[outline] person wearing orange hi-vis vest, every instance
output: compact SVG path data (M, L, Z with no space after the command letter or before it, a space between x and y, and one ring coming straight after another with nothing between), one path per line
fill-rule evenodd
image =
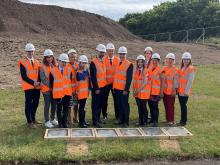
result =
M79 67L76 74L76 80L77 86L76 90L79 106L79 122L78 127L82 128L86 128L88 125L86 121L85 120L85 109L86 101L89 96L89 78L88 63L88 59L86 55L81 55L79 58Z
M116 68L114 76L113 87L114 91L116 95L116 105L118 106L119 114L119 120L116 124L120 125L124 127L128 127L129 125L129 117L130 111L129 100L129 96L130 86L132 81L133 71L133 64L126 58L127 56L127 48L123 46L118 49L118 51L120 60L119 64Z
M77 86L76 85L76 73L78 68L77 55L78 57L76 50L74 49L70 49L68 52L68 56L70 61L69 65L71 65L72 69L72 83L71 81L72 88L72 92L73 92L72 96L70 100L70 104L68 112L68 123L70 124L74 123L78 123L78 104L76 90ZM72 110L72 106L73 108L73 113Z
M71 69L68 64L69 62L69 60L68 55L63 53L63 54L60 55L58 59L58 66L53 68L51 71L52 77L53 78L50 77L51 84L54 84L52 85L52 89L53 99L56 101L57 105L57 116L58 120L59 128L67 128L67 122L68 110L70 99L72 95L72 91L71 80L72 74Z
M177 83L177 69L175 65L174 66L175 60L175 55L172 53L168 53L166 56L166 65L162 70L162 83L163 95L162 95L165 109L166 118L168 126L172 126L174 123L174 108L176 93L175 87Z
M135 98L138 108L139 120L136 124L136 126L146 126L147 124L148 115L147 106L146 107L147 102L150 97L150 85L148 82L148 75L146 71L145 70L145 57L142 55L138 55L136 61L137 65L136 69L134 73L133 84L133 95Z
M180 122L176 125L183 126L187 124L187 104L189 96L191 93L193 83L196 71L196 69L192 64L191 58L191 54L189 52L185 52L182 56L182 60L180 69L178 71L178 91L177 89L178 95L181 111L181 117Z
M148 69L151 65L151 60L153 52L153 51L152 47L146 47L144 50L145 60L146 58L145 63L145 68L147 68Z
M160 56L158 53L154 53L152 56L152 65L149 69L148 71L150 88L150 98L148 102L150 108L152 124L154 124L151 126L155 127L158 126L159 111L158 104L163 91L161 89L161 69L159 65L160 60Z
M29 43L25 45L26 57L25 59L20 59L18 63L18 68L20 72L22 87L24 91L25 95L25 114L27 122L28 127L31 128L36 128L36 125L34 124L41 124L41 123L37 121L35 117L39 102L40 96L40 92L41 82L39 74L40 70L40 63L36 60L35 60L33 56L35 51L35 48L33 44Z
M45 127L48 128L53 128L53 127L58 125L58 121L55 119L56 105L53 100L51 90L49 76L50 78L51 68L52 68L56 66L56 62L54 56L53 51L49 49L46 49L44 52L43 64L41 66L40 75L42 84L41 89L42 94L43 92L44 102L44 111ZM51 110L50 119L49 116L49 110L51 106Z
M112 87L113 87L113 80L115 72L116 67L119 63L119 57L115 56L115 47L112 43L108 43L106 47L107 52L107 56L104 57L104 64L106 68L106 80L107 84L106 89L104 103L102 110L103 120L103 122L106 122L107 118L107 116L108 98L110 91L111 91L113 98L114 103L115 117L117 121L118 119L118 112L116 104L116 97Z
M105 95L105 89L107 84L106 79L106 68L103 62L103 58L106 52L106 48L105 45L101 44L98 44L96 48L97 52L97 56L91 61L90 68L90 74L92 90L92 114L93 126L99 128L97 127L102 127L100 126L101 120L100 121L101 109L102 111Z

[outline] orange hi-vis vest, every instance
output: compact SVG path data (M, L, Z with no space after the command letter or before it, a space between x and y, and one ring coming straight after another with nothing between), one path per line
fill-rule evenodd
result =
M19 70L20 70L20 66L21 64L25 67L27 76L28 78L34 81L37 81L38 80L38 76L40 75L38 75L40 67L40 64L38 60L33 60L33 67L32 65L27 58L25 59L23 59L19 60L18 65ZM35 87L32 85L23 80L22 79L21 77L23 91L24 90L34 89ZM41 88L36 88L39 89Z
M88 77L84 80L76 81L77 83L77 89L76 87L77 96L78 100L85 99L87 99L89 96L89 79ZM82 73L82 70L79 70L76 72L81 73Z
M78 63L74 63L74 65L69 64L72 66L72 78L71 83L72 89L72 93L75 93L76 91L77 86L76 77L76 73L78 69Z
M51 72L51 67L49 66L47 66L43 64L41 65L41 69L45 74L47 80L49 83L49 76ZM47 86L43 84L41 87L41 92L44 92L42 93L50 91L51 89Z
M130 63L127 59L123 61L122 64L117 66L115 72L113 84L113 88L116 89L121 90L125 90L126 81L127 71L131 63L131 61Z
M186 69L182 69L184 68L178 70L178 81L179 85L178 89L178 93L182 95L187 94L185 93L185 89L187 85L188 81L189 74L193 72L196 72L196 68L192 66L187 67ZM190 87L189 93L186 93L189 95L190 95L192 90Z
M106 80L108 85L112 84L113 83L114 73L115 75L115 70L120 61L119 57L115 56L114 57L112 62L112 66L110 63L110 60L107 55L104 59L104 64L106 67Z
M64 68L63 75L64 89L64 95L72 96L72 83L71 74L73 71L72 66L69 64L67 64Z
M57 66L53 66L55 67L51 68L51 73L54 79L53 83L53 87L52 91L53 97L54 99L63 98L64 96L64 86L63 77L58 67Z
M97 59L99 58L95 58L92 60L95 65L96 69L96 75L97 79L98 87L101 88L107 85L106 78L106 68L104 64L104 63L101 62Z
M169 68L166 66L165 66L162 71L164 73L165 81L165 85L164 90L163 92L167 95L171 95L173 90L174 84L174 79L177 73L177 69L176 66L174 66L170 68Z
M160 95L161 82L160 75L161 71L159 66L157 66L154 70L153 65L148 71L149 76L149 80L148 78L151 87L151 91L150 94L153 95Z
M133 89L137 90L138 89L142 86L147 75L145 71L141 71L143 72L140 74L139 73L139 69L136 69L135 74L134 72L133 88ZM135 97L141 99L149 99L150 97L150 85L147 81L143 89L138 93L137 94Z

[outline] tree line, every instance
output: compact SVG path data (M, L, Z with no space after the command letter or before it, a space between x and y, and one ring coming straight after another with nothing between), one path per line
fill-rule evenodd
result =
M143 35L175 31L188 29L202 27L200 28L207 27L220 26L220 4L219 0L178 0L174 2L165 2L153 7L153 9L146 11L142 13L129 13L119 20L120 25L121 24L133 33L137 35ZM214 31L209 34L212 35L220 34L220 29L218 30L211 30Z

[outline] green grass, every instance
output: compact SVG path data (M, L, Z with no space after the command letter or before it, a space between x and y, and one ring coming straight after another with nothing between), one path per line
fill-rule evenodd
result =
M189 122L187 127L194 135L191 139L183 138L178 139L181 148L181 152L169 151L160 149L159 140L118 140L106 141L102 140L96 141L88 141L89 149L89 154L85 156L73 156L66 154L66 146L67 142L63 140L45 140L43 139L45 128L41 126L34 130L27 129L24 114L24 94L20 89L14 90L1 90L0 93L1 97L0 102L0 147L0 162L22 161L29 162L44 162L44 163L60 161L94 161L99 160L103 161L124 160L142 160L150 158L161 159L159 158L174 159L201 158L211 158L220 156L220 101L220 90L219 86L220 82L220 65L211 65L207 66L199 66L194 86L193 93L188 102L189 112ZM137 119L137 108L132 96L131 95L130 100L131 111L130 115L131 127L133 127ZM113 117L112 97L109 101L110 116L109 114L110 122L104 126L107 127L115 127L112 123L114 122ZM37 112L38 119L43 121L43 102L41 97L40 105ZM87 120L91 123L91 118L90 99L87 102ZM160 103L160 121L165 121L164 114L164 109L161 101ZM178 100L176 100L176 105L175 120L179 122L179 107Z

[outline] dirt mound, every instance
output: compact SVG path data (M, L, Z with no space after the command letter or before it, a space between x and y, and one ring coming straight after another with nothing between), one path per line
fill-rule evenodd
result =
M83 11L71 9L64 8L56 6L35 5L23 3L19 1L15 0L0 0L1 5L0 6L0 32L18 32L44 34L69 35L76 35L80 34L97 35L114 38L133 39L136 37L126 29L116 22L110 19L94 14Z

